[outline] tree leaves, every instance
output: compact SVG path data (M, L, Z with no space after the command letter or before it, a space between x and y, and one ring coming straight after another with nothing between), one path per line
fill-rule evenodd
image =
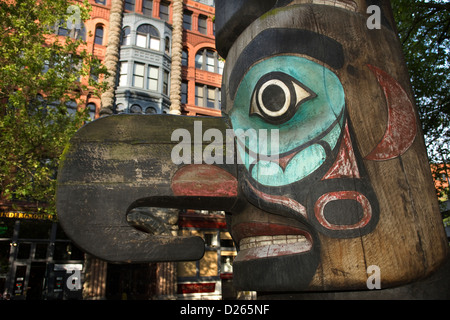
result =
M449 37L450 29L450 3L446 0L391 0L395 18L397 22L399 35L402 43L421 120L427 146L430 163L444 164L444 171L450 161L450 41ZM448 189L438 188L438 195L448 194ZM441 176L438 172L434 172L435 176ZM439 165L433 168L443 169Z
M104 88L103 84L91 82L92 87L82 86L81 77L87 77L92 72L99 75L105 72L98 60L84 50L85 43L81 38L62 37L55 34L56 27L60 26L61 22L73 18L73 12L78 12L80 20L88 18L90 7L87 1L76 10L72 10L74 5L64 0L23 0L11 2L0 1L0 69L0 199L12 202L23 201L31 201L38 204L38 210L44 210L48 213L55 213L54 205L56 177L60 154L71 137L83 124L88 118L88 110L77 110L78 106L85 103L81 99L81 92L89 91L94 94Z

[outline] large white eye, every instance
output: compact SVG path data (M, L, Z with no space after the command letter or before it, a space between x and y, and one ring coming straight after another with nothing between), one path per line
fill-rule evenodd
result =
M274 72L265 75L260 79L255 87L252 97L250 109L250 115L257 115L271 123L282 123L287 121L292 118L301 103L316 97L316 94L289 75L278 72Z
M279 80L273 79L264 83L259 90L257 96L255 95L258 105L264 113L271 117L277 117L281 116L286 113L289 108L291 99L289 89L284 82Z

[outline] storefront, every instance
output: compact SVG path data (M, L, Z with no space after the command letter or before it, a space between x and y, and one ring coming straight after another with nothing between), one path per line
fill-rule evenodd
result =
M0 212L0 293L4 296L8 293L13 300L61 300L76 299L141 300L174 298L179 299L234 299L237 294L232 286L232 262L237 252L227 231L224 215L204 214L197 212L181 213L179 221L180 235L200 235L205 241L205 256L199 261L174 263L112 264L92 258L88 259L65 234L57 222L50 216L20 212ZM175 288L168 288L171 282Z
M202 299L219 300L236 299L237 293L233 287L232 263L237 253L230 234L228 233L225 216L225 212L212 212L196 210L187 210L179 215L179 234L185 236L200 236L205 242L205 252L203 257L199 261L179 262L177 273L178 300L191 300Z
M20 212L0 212L0 292L3 296L10 295L11 299L22 300L81 299L81 289L84 255L66 236L53 217L43 214Z

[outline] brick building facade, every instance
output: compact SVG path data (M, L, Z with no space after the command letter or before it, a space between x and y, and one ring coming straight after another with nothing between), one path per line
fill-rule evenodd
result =
M172 21L172 2L161 0L125 0L123 23L123 34L121 44L119 74L116 91L116 112L121 113L167 113L170 106L169 96L170 84ZM184 0L182 79L182 102L183 114L190 115L220 116L220 90L224 60L215 51L214 21L215 9L213 0L200 1ZM92 7L91 17L85 24L87 50L103 61L105 57L109 26L109 13L112 0L89 0ZM83 96L87 106L92 112L92 117L97 119L100 108L100 99L93 96L91 92L85 92ZM89 79L80 79L85 85Z

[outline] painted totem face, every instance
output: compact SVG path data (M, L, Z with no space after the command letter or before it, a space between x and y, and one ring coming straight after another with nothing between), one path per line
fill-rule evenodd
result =
M278 131L278 146L270 146L265 154L261 154L259 149L260 139L238 139L238 150L251 179L260 184L269 187L282 187L302 180L313 174L322 166L331 152L335 148L342 133L345 104L345 98L343 88L337 76L327 68L305 58L292 55L273 56L254 65L244 77L237 91L233 109L230 116L234 128L240 128L246 132L251 129L259 130ZM280 159L279 163L257 159L253 155L273 157L273 149L278 148L276 156ZM247 90L253 86L253 91Z
M357 87L357 82L349 83L349 74L356 69L349 60L349 53L342 43L331 35L333 30L323 28L319 33L309 19L310 15L325 16L326 9L345 21L346 10L320 5L299 4L273 10L258 19L243 32L229 52L222 91L227 93L226 99L227 112L237 136L237 148L241 163L238 180L249 203L231 215L231 232L240 249L234 264L235 284L242 289L269 291L273 290L296 291L307 288L319 271L324 254L332 247L333 239L355 239L371 233L378 225L380 209L377 196L372 186L355 138L349 107L358 108L357 102L350 105L346 93L349 86ZM241 132L268 130L268 136L275 131L278 135L278 140L247 139ZM380 69L370 66L370 57L363 70L381 78L386 75ZM413 115L411 132L405 135L415 137L415 119ZM376 110L387 107L375 104Z
M143 116L121 115L102 118L83 127L72 140L63 157L58 175L57 204L60 223L75 243L93 256L112 262L133 262L188 261L201 259L205 249L201 237L175 237L143 232L138 220L128 221L125 217L135 208L185 208L226 211L229 230L240 250L233 264L233 284L241 290L294 292L298 291L367 290L368 271L375 265L381 272L382 288L409 283L432 274L447 257L448 247L423 140L420 136L406 68L387 0L216 0L217 50L226 59L222 89L222 105L227 116L214 118L176 117L161 115ZM194 136L193 164L174 161L174 150L184 149L190 155ZM372 5L379 8L379 28L369 29L367 8ZM196 157L206 154L222 157L225 148L227 161L212 164ZM145 224L149 230L160 225L160 218L146 215ZM212 139L214 131L222 142L204 146L196 138ZM187 140L174 143L174 132L186 132ZM223 133L238 140L236 144L223 143ZM252 132L257 132L257 140L244 138Z

